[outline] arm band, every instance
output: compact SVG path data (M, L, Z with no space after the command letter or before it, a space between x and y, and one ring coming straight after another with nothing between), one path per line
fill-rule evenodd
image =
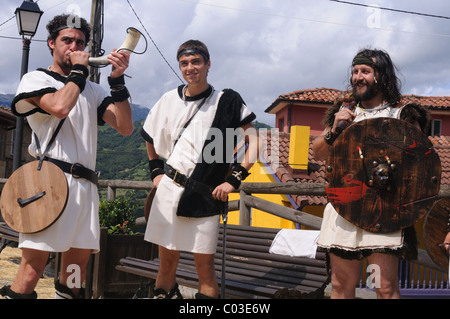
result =
M160 159L154 159L149 161L150 176L152 181L154 180L154 178L165 173L164 166L164 162Z
M232 185L237 190L240 186L242 181L246 179L250 174L249 173L245 168L240 165L237 165L233 170L231 174L227 177L225 181Z
M124 75L121 76L117 78L114 78L108 77L108 82L110 86L111 91L111 95L114 101L117 102L121 102L127 100L130 96L129 92L125 85Z
M79 88L80 90L80 94L84 89L86 84L86 80L89 74L89 72L86 66L79 64L75 64L72 68L70 73L69 74L66 79L65 84L72 82L76 84Z

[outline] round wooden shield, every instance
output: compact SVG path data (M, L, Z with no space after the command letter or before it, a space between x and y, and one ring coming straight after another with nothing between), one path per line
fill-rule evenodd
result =
M146 198L144 206L144 213L145 221L148 222L148 220L152 203L156 192L156 187L152 187L149 192Z
M326 192L329 200L340 215L360 228L373 232L393 232L411 226L426 214L436 200L440 188L441 170L440 159L428 137L417 128L407 122L391 118L374 118L355 123L348 127L336 140L331 147L326 168Z
M439 245L443 243L447 233L447 227L450 211L450 198L446 198L437 201L425 217L423 226L425 246L430 257L435 263L438 266L447 272L449 268L449 255L445 247Z
M0 200L0 207L2 216L6 223L14 230L21 233L35 233L44 230L54 223L59 217L63 211L66 205L68 196L68 186L66 177L62 170L55 165L47 161L43 161L41 169L38 170L39 161L33 161L22 166L15 171L10 177L3 188Z

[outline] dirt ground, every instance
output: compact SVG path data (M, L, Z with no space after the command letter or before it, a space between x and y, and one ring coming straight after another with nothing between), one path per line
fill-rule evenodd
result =
M0 287L7 285L11 285L16 275L19 265L21 258L21 250L17 248L6 247L0 254ZM42 279L40 279L36 289L37 294L39 299L54 299L55 292L54 285L54 279L50 272L46 271ZM0 296L0 300L4 297Z

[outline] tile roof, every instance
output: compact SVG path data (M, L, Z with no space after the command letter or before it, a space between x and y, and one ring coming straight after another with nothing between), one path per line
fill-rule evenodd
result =
M441 160L442 173L441 176L441 185L450 185L450 136L440 137L430 137L430 139L434 145L436 152L438 153Z
M331 88L320 87L320 88L300 90L285 94L280 95L265 112L269 112L273 109L280 103L284 101L292 101L314 103L332 104L336 97L343 93L343 91ZM433 110L450 110L450 97L446 96L422 96L405 94L403 97L405 102L409 102L416 103Z
M303 171L293 170L289 164L290 134L282 132L272 135L270 131L267 132L267 149L263 151L262 155L266 161L270 161L272 142L275 142L274 146L278 145L279 149L273 149L279 153L279 163L268 163L275 172L279 180L284 183L292 182L301 183L325 183L325 169L326 161L319 161L315 159L312 149L312 142L316 137L311 135L310 140L308 162L308 171ZM441 185L450 185L450 137L429 137L439 155L441 160L442 172ZM292 197L299 207L306 205L311 206L320 205L324 205L328 202L325 196L299 196L293 195ZM278 143L274 140L278 138Z

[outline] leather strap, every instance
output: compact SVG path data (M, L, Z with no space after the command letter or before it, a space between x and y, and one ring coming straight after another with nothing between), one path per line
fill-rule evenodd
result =
M212 196L212 191L213 191L212 187L209 186L200 182L194 180L181 173L169 165L167 165L166 171L166 175L171 179L172 179L174 183L180 186L194 190L196 192L206 196Z
M99 173L97 173L88 168L87 168L82 165L78 163L73 164L63 161L56 159L46 157L42 160L48 161L54 164L60 168L63 172L70 174L74 177L77 178L83 178L97 185L98 181Z
M66 118L62 119L56 128L54 133L51 138L43 154L42 155L42 159L40 159L40 165L38 166L38 170L40 170L42 165L43 160L46 158L46 155L50 149L51 146L54 142L56 138L56 137L60 130L65 120L65 119ZM36 134L34 133L35 138L37 147L38 147L39 153L41 148L39 140Z

